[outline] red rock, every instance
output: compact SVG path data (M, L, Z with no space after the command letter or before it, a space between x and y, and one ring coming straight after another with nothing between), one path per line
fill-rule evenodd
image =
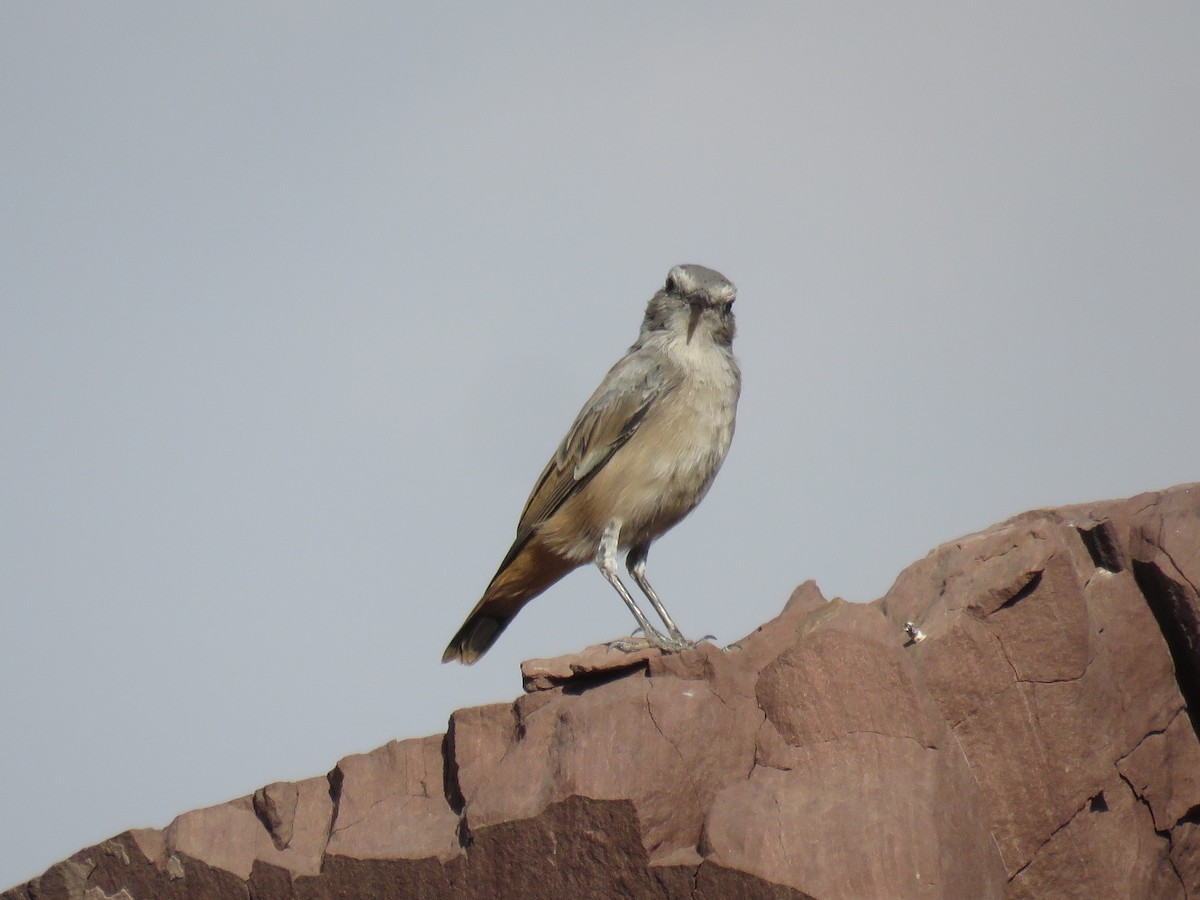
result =
M1137 797L1149 807L1157 831L1168 832L1182 821L1200 811L1200 748L1186 711L1180 711L1163 732L1150 732L1118 765L1120 774Z
M330 855L366 859L437 859L445 863L461 853L457 832L459 817L450 807L444 791L444 737L434 737L390 743L374 751L344 758L330 775L327 786L336 804L324 853Z
M780 615L728 649L705 643L674 655L593 647L573 656L524 663L525 694L511 702L456 711L445 735L396 742L340 761L328 777L268 785L249 797L181 815L165 829L126 832L52 867L41 878L2 894L3 900L102 897L222 898L449 897L612 897L915 898L1096 896L1200 898L1200 748L1194 720L1200 704L1200 486L1184 486L1120 501L1034 511L944 545L904 571L884 598L866 606L826 600L810 581L798 588ZM904 631L910 622L925 635L915 642Z
M523 662L521 668L524 688L528 692L553 688L572 680L579 681L589 676L596 678L619 674L629 670L646 669L649 658L661 655L660 651L652 648L627 653L604 645L594 645L579 653L550 659L536 659Z
M880 604L893 621L915 620L930 636L911 650L987 798L987 819L1011 877L1026 866L1051 833L1066 824L1106 784L1117 765L1147 734L1163 730L1184 706L1158 623L1129 571L1109 571L1097 566L1073 522L1075 509L1026 514L983 533L943 546L906 572ZM1114 536L1123 553L1130 543L1129 526ZM1088 509L1089 524L1106 520L1102 509ZM972 574L984 569L998 576L991 584Z
M1114 778L1090 799L1053 835L1035 852L1033 859L1012 878L1009 897L1033 900L1049 897L1101 896L1127 898L1167 898L1184 896L1183 888L1170 860L1170 840L1156 834L1148 812L1122 780Z

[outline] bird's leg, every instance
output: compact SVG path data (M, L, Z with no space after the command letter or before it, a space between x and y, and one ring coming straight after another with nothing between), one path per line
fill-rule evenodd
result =
M681 643L687 643L685 639L645 576L645 570L648 558L649 542L632 547L627 556L626 563L629 572L636 583L649 600L669 631L672 638Z
M620 527L620 521L613 521L605 528L595 558L595 563L604 577L619 594L645 634L648 645L662 646L670 640L658 632L635 602L617 575L617 564L616 560ZM632 645L639 642L619 642L612 645L622 649L638 649Z

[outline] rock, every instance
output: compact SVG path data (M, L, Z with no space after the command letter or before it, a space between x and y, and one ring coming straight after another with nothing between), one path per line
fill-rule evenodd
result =
M577 685L586 680L597 680L635 669L647 670L649 659L660 655L656 650L651 649L629 652L613 649L606 645L594 645L577 654L551 659L536 659L523 662L521 668L524 689L528 692L552 688L572 681Z
M38 879L2 894L3 900L134 897L190 898L479 897L610 897L915 898L1097 896L1200 898L1200 591L1200 486L1190 485L1120 501L1034 511L939 547L903 572L884 598L869 605L826 600L811 581L797 589L780 615L728 649L702 644L681 654L623 653L600 645L560 659L528 661L521 667L526 693L513 702L455 711L446 734L397 742L343 760L324 778L268 785L249 797L182 815L165 829L128 831L54 866ZM910 640L908 622L925 637Z
M1186 698L1197 696L1188 681L1198 659L1188 637L1196 604L1195 584L1173 565L1163 545L1173 543L1189 574L1195 572L1200 541L1200 489L1193 485L1126 501L1027 513L990 530L941 547L905 572L880 604L893 621L915 620L932 638L912 651L988 799L992 830L1015 884L1028 882L1040 856L1090 858L1095 831L1117 816L1081 816L1082 810L1125 811L1125 806L1097 801L1124 759L1125 773L1141 773L1141 785L1125 780L1143 805L1151 802L1137 791L1149 789L1165 809L1144 853L1154 855L1154 872L1169 864L1174 828L1198 801L1187 765L1166 768L1167 746L1175 759L1190 761L1197 749L1194 725L1183 713ZM1156 874L1111 893L1126 896L1172 896L1157 889ZM972 574L983 570L1000 574L990 587L978 584ZM1158 740L1176 720L1180 743ZM1058 889L1048 883L1021 895L1054 895ZM1159 764L1166 770L1155 779L1146 773ZM1173 803L1164 796L1179 791Z

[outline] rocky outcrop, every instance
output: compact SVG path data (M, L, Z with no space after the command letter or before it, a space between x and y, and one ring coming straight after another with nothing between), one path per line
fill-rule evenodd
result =
M957 898L1076 896L1200 898L1200 752L1195 719L1200 699L1200 484L1119 501L1031 512L942 546L904 571L884 599L864 605L825 600L811 582L797 589L781 614L727 651L706 644L678 655L624 654L596 646L576 656L524 664L526 694L513 702L456 711L445 735L402 741L340 761L327 777L269 785L249 797L179 816L166 830L128 831L54 866L41 878L2 894L4 900L68 898L600 897Z

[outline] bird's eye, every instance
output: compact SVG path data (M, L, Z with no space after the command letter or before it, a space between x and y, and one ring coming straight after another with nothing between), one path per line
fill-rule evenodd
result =
M725 315L729 315L732 309L733 301L728 301L722 305L722 313Z

